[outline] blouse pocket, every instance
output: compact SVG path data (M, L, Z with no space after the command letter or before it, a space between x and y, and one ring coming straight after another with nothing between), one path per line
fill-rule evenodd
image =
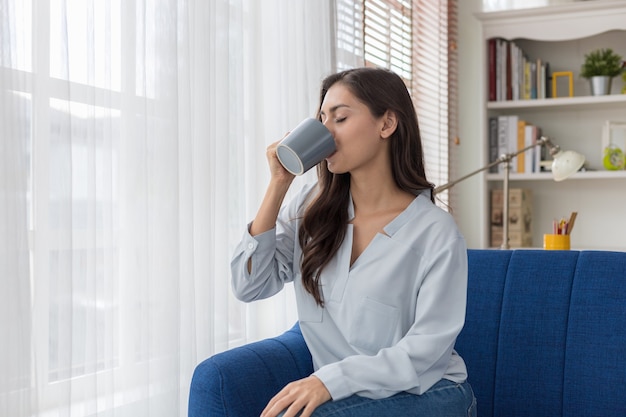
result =
M398 324L399 316L398 308L380 302L370 298L363 298L360 303L354 322L349 333L349 341L353 346L362 350L366 353L375 355L380 349L391 346L396 328Z

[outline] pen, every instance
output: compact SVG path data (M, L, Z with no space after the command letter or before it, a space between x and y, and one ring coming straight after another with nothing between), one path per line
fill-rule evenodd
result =
M570 215L570 216L568 224L568 229L567 234L571 234L572 231L574 226L575 221L577 216L577 212L572 212Z

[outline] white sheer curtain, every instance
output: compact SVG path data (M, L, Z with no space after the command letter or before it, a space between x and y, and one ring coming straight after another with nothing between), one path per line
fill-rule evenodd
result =
M185 416L188 388L194 366L205 357L233 346L281 332L296 321L290 290L270 300L247 306L232 299L229 283L229 255L255 211L267 183L265 148L304 118L314 114L320 80L333 70L332 1L280 0L0 0L0 335L0 416Z

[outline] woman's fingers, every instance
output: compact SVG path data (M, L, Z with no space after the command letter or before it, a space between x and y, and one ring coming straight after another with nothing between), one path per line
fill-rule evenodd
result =
M276 150L278 145L281 141L276 141L268 146L266 149L266 155L269 165L271 174L273 178L291 181L295 176L285 169L280 162L278 158Z
M312 376L290 383L271 399L261 415L261 417L277 417L280 413L285 410L284 417L294 417L298 416L305 417L309 417L319 405L331 399L330 394L322 382L316 376Z

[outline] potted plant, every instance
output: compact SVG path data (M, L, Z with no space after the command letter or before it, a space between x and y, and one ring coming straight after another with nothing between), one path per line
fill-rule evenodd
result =
M585 60L582 66L580 75L584 78L589 79L591 84L591 90L593 95L604 95L609 94L611 85L611 80L622 73L622 57L610 48L600 48L592 51L585 55Z

